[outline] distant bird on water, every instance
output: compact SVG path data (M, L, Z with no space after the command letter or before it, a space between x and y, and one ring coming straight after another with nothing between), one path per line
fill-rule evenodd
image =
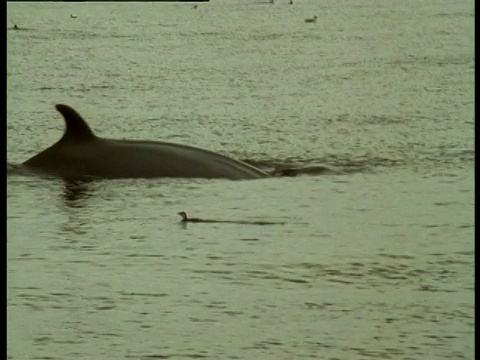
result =
M176 213L182 217L182 218L181 222L211 222L208 220L206 220L198 218L188 218L187 213L184 211Z
M188 222L201 223L228 223L235 224L258 225L281 225L286 223L284 222L280 222L258 221L253 221L231 220L216 220L208 219L194 218L190 218L188 217L186 212L184 211L183 211L176 213L182 217L182 220L179 222L184 224Z
M75 19L77 18L77 15L70 14L70 18Z
M314 18L309 18L305 19L305 22L308 23L315 23L317 18L316 14L315 16L312 17Z

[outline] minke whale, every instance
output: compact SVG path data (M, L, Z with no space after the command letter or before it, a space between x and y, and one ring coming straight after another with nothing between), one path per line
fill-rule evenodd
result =
M53 145L24 162L22 165L26 170L59 177L69 180L110 179L135 178L201 178L212 179L219 178L235 180L264 178L269 176L266 172L251 165L211 151L187 145L158 141L122 140L103 138L95 135L91 128L78 112L68 105L57 103L56 108L64 118L66 127L62 138Z

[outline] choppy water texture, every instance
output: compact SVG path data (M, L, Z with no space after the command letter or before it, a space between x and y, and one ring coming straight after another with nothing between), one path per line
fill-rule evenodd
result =
M64 124L53 106L61 101L77 108L101 137L158 139L200 146L262 165L329 166L341 172L250 181L160 180L103 181L87 185L67 185L57 181L8 175L8 359L17 359L383 359L472 359L474 355L474 89L474 1L295 0L295 5L279 0L273 6L257 1L214 1L207 4L151 3L7 3L10 29L15 22L23 31L7 30L7 160L19 164L60 138ZM179 224L178 210L194 216L220 220L279 222L287 223L261 226L242 223ZM317 15L317 24L306 24L303 19Z

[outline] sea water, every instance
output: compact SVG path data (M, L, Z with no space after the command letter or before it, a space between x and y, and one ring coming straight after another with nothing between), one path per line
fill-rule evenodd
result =
M474 351L474 1L295 0L274 2L217 0L195 6L191 3L7 3L7 161L19 164L60 139L65 125L53 105L64 102L78 110L99 137L171 141L202 147L270 169L281 166L335 168L335 172L245 181L185 179L116 180L74 185L55 180L20 176L7 176L8 359L473 359ZM192 216L220 220L286 222L282 225L255 225L230 223L180 224L179 210ZM317 15L316 23L304 23L304 19Z

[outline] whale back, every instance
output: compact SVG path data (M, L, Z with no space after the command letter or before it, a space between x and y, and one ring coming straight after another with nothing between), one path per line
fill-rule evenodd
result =
M23 165L41 172L68 178L100 178L109 179L132 178L173 177L196 178L254 179L268 176L263 170L221 154L207 150L186 145L155 141L123 140L110 139L96 136L83 118L72 107L59 103L56 108L62 115L65 121L66 127L62 138L53 145L24 162Z

